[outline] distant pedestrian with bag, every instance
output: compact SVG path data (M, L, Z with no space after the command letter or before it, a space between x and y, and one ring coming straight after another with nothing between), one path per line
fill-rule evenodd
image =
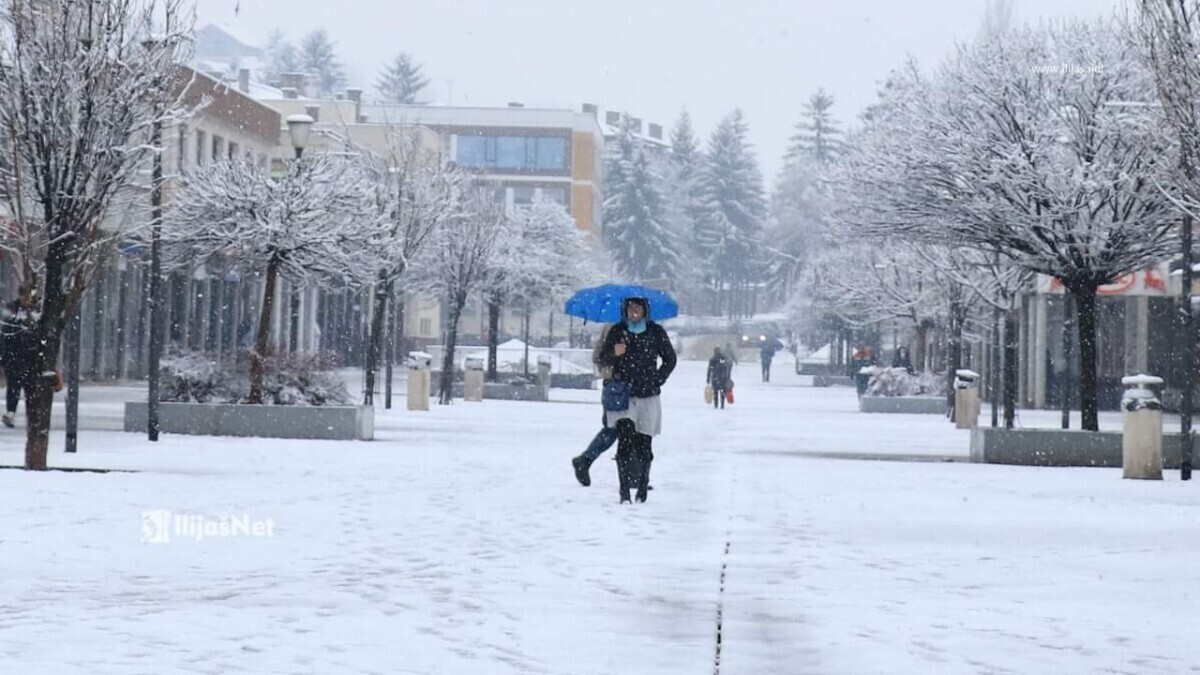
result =
M732 363L730 359L724 355L719 347L714 347L713 356L709 361L706 378L708 390L706 398L710 398L715 409L724 409L726 401L726 392L730 389L731 379Z
M652 441L661 431L661 389L676 366L676 353L665 330L657 323L648 319L650 308L647 298L629 297L622 302L622 321L613 325L604 340L599 357L600 366L612 368L613 376L604 389L605 418L606 426L616 428L618 436L617 459L620 503L630 502L630 489L635 490L635 501L646 502L650 468L653 460Z

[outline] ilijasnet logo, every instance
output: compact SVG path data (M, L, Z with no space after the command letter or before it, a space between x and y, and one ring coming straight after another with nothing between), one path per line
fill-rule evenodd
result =
M275 524L272 518L253 520L249 514L231 515L216 517L194 514L179 513L168 510L153 510L142 512L141 542L146 543L154 543L159 544L182 540L202 541L206 539L237 537L273 537Z

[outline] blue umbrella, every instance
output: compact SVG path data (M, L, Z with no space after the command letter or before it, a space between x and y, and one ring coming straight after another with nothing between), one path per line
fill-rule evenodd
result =
M633 297L647 298L650 307L649 318L655 321L660 321L678 316L678 303L664 291L637 285L604 284L600 286L582 289L578 291L565 303L564 312L568 315L599 323L615 323L622 320L621 309L624 300Z

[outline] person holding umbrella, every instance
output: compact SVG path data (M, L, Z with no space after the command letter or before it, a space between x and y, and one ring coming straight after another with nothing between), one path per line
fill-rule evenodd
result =
M630 502L630 490L634 489L636 502L646 502L650 468L653 458L652 445L653 437L661 432L661 389L676 366L676 353L665 330L657 323L649 319L650 305L646 297L628 297L621 302L622 320L610 328L601 348L598 359L601 366L612 368L612 380L605 390L606 426L617 429L618 439L617 459L620 503Z

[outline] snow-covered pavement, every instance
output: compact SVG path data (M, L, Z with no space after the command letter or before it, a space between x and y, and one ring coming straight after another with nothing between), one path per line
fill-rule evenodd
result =
M0 473L0 673L332 673L512 674L714 673L720 616L720 675L778 673L1200 673L1197 562L1200 558L1200 483L1121 481L1119 470L999 467L944 461L868 461L825 458L835 453L966 459L968 438L939 417L858 414L852 389L811 389L779 362L771 385L759 384L756 363L735 371L737 403L721 413L702 404L703 363L683 362L664 395L664 435L655 441L654 490L647 505L617 505L615 465L605 457L595 465L590 489L575 484L569 464L599 426L598 392L554 392L557 403L461 402L422 413L380 411L374 443L168 437L154 445L137 435L101 430L84 432L79 456L66 457L56 434L51 464L136 469L138 473ZM144 513L169 510L189 523L229 516L257 523L261 534L194 539L194 529L173 530L167 543L143 542ZM109 429L130 389L87 388L84 427ZM23 434L0 429L0 464L19 464Z

